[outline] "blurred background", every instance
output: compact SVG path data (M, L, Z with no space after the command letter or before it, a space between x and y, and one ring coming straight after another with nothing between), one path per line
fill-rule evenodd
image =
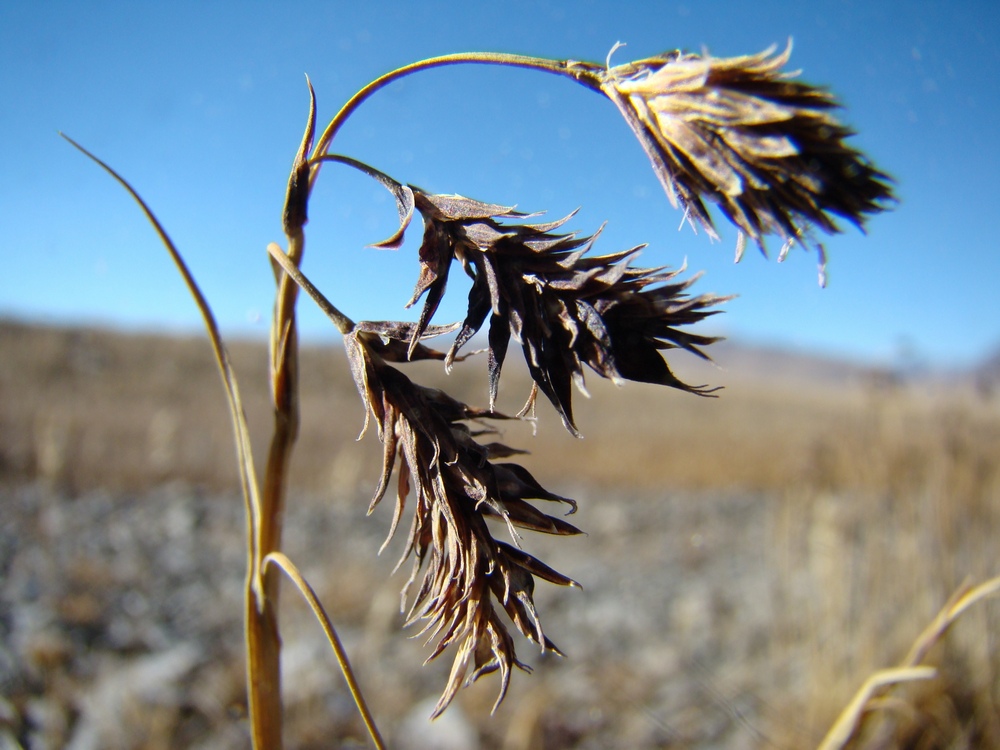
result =
M495 50L604 62L617 42L614 65L679 47L728 57L793 44L790 66L806 80L828 86L846 106L841 117L859 133L853 143L898 180L899 209L870 222L868 237L846 225L844 235L828 239L830 287L816 287L816 255L799 249L778 269L754 252L734 267L735 233L723 227L719 244L693 234L670 207L639 145L613 106L592 92L556 76L474 65L440 69L399 81L375 95L339 134L336 148L408 183L559 217L580 208L570 227L589 234L609 222L597 249L607 252L649 242L643 261L707 271L699 290L741 295L715 324L732 336L883 362L915 358L943 364L972 365L1000 346L1000 317L994 313L992 282L1000 273L991 221L999 207L994 175L1000 147L994 134L1000 99L991 75L1000 57L993 35L1000 12L992 2L882 4L765 2L752 3L490 3L455 9L448 3L177 3L166 6L120 3L5 3L0 12L0 95L6 103L0 115L0 223L4 228L5 273L0 281L0 311L16 317L186 331L200 330L196 312L143 217L115 184L55 134L63 130L120 171L156 209L203 285L224 328L264 336L272 281L263 253L267 242L280 239L280 207L289 166L304 127L308 103L305 74L316 87L320 121L328 120L351 94L378 75L423 57L465 50ZM403 257L364 248L394 229L395 211L385 190L352 170L329 168L316 191L305 270L356 319L401 318L415 280L413 231ZM331 327L308 305L301 324L308 336L332 341ZM465 294L453 293L449 318L458 315Z
M715 365L668 357L682 378L725 387L719 399L588 380L593 398L576 402L583 441L564 434L556 414L542 403L537 426L504 427L503 441L532 452L523 462L549 490L578 499L582 539L525 538L525 549L583 584L583 592L540 585L536 596L547 633L568 655L558 660L518 643L534 675L516 674L506 703L490 718L496 683L488 678L462 694L442 721L425 722L448 671L402 629L397 597L406 573L392 574L402 540L376 556L392 515L386 507L364 518L381 462L374 434L355 444L364 416L332 326L303 300L303 413L286 534L288 551L314 583L341 631L392 747L814 747L871 672L897 663L958 585L998 574L994 540L1000 506L1000 322L993 288L1000 266L989 221L996 216L998 8L991 2L881 4L718 1L699 3L356 3L4 4L0 9L0 255L0 738L11 747L247 747L241 644L243 518L225 403L195 308L152 230L119 186L56 135L63 130L120 171L155 209L202 285L229 340L260 456L269 433L265 344L274 282L263 247L281 238L280 212L288 170L305 123L309 74L324 122L356 90L379 74L425 56L476 49L603 61L618 41L612 64L679 47L726 57L794 43L790 67L837 93L858 146L897 180L898 208L824 242L830 258L828 289L818 288L815 253L796 248L781 266L752 249L734 266L735 231L720 225L720 243L682 229L636 141L611 105L569 81L523 71L464 66L420 74L378 92L344 128L334 147L409 183L559 217L581 208L569 227L590 234L607 220L598 253L649 243L639 262L706 271L693 290L741 295L700 329L728 339L710 348ZM382 187L330 164L313 194L304 271L354 319L410 319L419 229L397 253L366 248L394 231L396 210ZM859 747L1000 747L996 604L970 609L931 655L939 677L893 694L899 700L869 716ZM289 591L283 613L289 747L356 746L364 737L318 627ZM446 376L434 365L412 365L411 376L479 405L487 400L485 361L479 356ZM515 412L527 396L529 382L510 357L498 407ZM462 318L466 290L454 283L437 319Z

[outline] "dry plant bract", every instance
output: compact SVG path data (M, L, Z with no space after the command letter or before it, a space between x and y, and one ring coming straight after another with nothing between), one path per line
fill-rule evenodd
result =
M384 746L330 620L308 583L280 547L289 460L298 429L296 302L300 287L323 309L342 335L368 427L374 422L384 459L370 508L385 498L395 474L395 503L389 539L410 514L403 558L412 558L412 571L402 594L405 617L432 645L428 661L452 649L454 665L433 715L443 712L464 682L499 672L498 705L507 691L514 667L524 669L504 615L525 638L558 653L544 631L532 597L536 578L563 586L576 584L523 549L522 530L569 536L580 530L538 505L576 507L575 502L544 489L523 466L507 460L523 451L490 440L492 421L534 416L537 392L548 398L568 431L578 434L572 407L573 386L585 392L584 367L615 382L643 381L710 396L714 388L684 383L674 375L663 354L679 348L700 357L715 338L687 330L712 314L727 297L689 291L697 276L683 277L684 269L633 266L641 246L598 255L590 253L601 232L585 237L561 229L573 216L543 223L510 208L456 195L427 192L331 149L341 126L369 96L400 77L455 63L514 66L557 75L603 94L617 106L643 146L671 201L682 208L688 222L716 234L706 201L715 203L740 232L763 246L767 235L777 235L787 248L815 228L828 233L839 231L834 215L860 225L892 200L889 178L845 142L851 132L833 116L837 101L824 90L799 81L783 70L791 50L726 59L674 51L619 66L495 53L462 53L423 60L392 71L359 89L316 138L316 104L312 88L306 129L293 161L283 214L286 246L268 245L278 283L271 337L271 384L275 423L263 475L255 470L237 383L210 308L163 228L130 184L98 160L138 201L176 262L204 317L230 403L247 512L246 642L249 719L255 748L281 747L280 641L277 622L278 574L285 572L314 610L334 650L376 747ZM353 322L301 273L311 190L326 162L360 170L386 187L396 199L400 225L377 247L399 249L415 212L424 219L418 276L410 306L424 299L417 322ZM402 370L409 361L438 358L448 370L465 357L459 352L484 325L487 329L488 407L479 409L412 381ZM533 384L523 411L510 418L494 410L498 386L511 339L519 343ZM452 325L431 325L456 260L473 281L465 319ZM458 331L448 351L424 345L425 338Z
M672 204L681 207L692 226L701 225L712 237L717 236L704 200L715 202L730 221L764 250L764 237L775 233L784 241L783 254L813 226L829 233L840 231L832 215L840 216L861 227L868 215L881 211L892 198L888 177L844 141L853 133L832 114L838 103L829 92L794 79L795 74L782 70L791 55L791 43L781 54L774 54L774 47L754 55L724 58L675 51L614 67L587 66L583 78L614 101L642 145ZM738 254L742 252L743 234L738 242Z

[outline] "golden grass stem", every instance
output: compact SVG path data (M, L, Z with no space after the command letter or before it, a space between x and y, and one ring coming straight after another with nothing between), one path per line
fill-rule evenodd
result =
M122 186L140 206L176 265L202 316L222 380L233 425L241 485L247 516L247 568L245 606L248 699L252 738L256 748L281 749L280 645L273 599L267 593L276 584L267 582L261 576L262 544L273 544L280 539L280 525L276 525L275 500L280 504L280 495L271 487L270 502L262 502L252 455L248 426L236 379L216 321L209 305L176 247L153 212L130 184L108 165L66 135L59 133L72 145L98 164ZM273 470L269 463L269 476Z
M995 577L973 588L966 584L960 587L952 596L935 618L919 636L902 664L909 666L919 664L935 644L943 637L954 622L970 607L988 597L1000 593L1000 577Z
M933 667L922 666L880 670L869 676L847 706L841 713L833 726L818 747L818 750L837 750L846 746L856 731L871 699L882 689L907 681L930 679L937 675Z
M271 256L280 266L284 272L296 282L302 289L306 291L323 312L328 316L342 334L346 335L354 329L355 323L332 304L319 290L292 262L282 249L275 243L270 243L267 248Z
M235 438L241 485L247 516L247 545L250 577L247 584L259 588L256 568L253 563L257 558L256 551L260 522L259 515L260 503L248 426L236 377L211 308L178 250L164 228L150 208L133 187L111 167L81 145L65 134L60 132L60 136L97 164L122 186L141 208L174 262L198 308L205 326L227 398Z
M298 363L298 343L295 308L299 288L287 275L281 274L277 280L278 287L270 336L270 374L274 424L263 481L255 564L260 570L263 594L256 607L248 606L247 638L248 698L253 746L259 750L281 749L282 745L282 717L280 653L281 645L277 614L280 578L275 571L263 571L263 561L266 555L280 551L290 457L299 429ZM315 93L307 78L310 100L306 129L294 159L287 190L283 219L288 245L287 258L296 268L304 255L305 237L302 228L307 220L308 178L307 154L311 145L315 126Z
M245 614L248 704L248 714L253 747L259 750L272 747L280 749L282 745L282 723L280 672L280 640L275 609L266 598L258 599L247 597ZM277 682L273 676L276 672L280 676Z
M283 552L273 552L264 557L264 568L266 573L270 564L276 565L293 581L319 621L329 642L334 650L341 671L373 742L378 750L383 750L385 745L361 691L345 650L337 632L314 590L295 565Z
M932 647L943 637L958 618L973 605L1000 592L1000 577L995 577L973 588L966 584L959 587L942 609L918 637L900 666L896 668L880 670L868 677L847 706L843 709L817 750L838 750L847 746L859 728L864 715L872 706L872 701L885 690L902 682L934 678L937 673L933 667L919 665Z

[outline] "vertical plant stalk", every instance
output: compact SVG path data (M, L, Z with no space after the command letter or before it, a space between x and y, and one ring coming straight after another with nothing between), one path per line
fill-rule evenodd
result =
M274 424L261 493L260 519L254 567L261 582L259 589L248 588L246 602L248 704L254 748L278 749L282 747L282 712L280 666L280 636L277 619L280 573L277 568L264 566L263 561L270 553L280 553L290 456L299 428L298 377L298 345L295 309L299 287L283 272L276 267L277 292L270 341L270 371ZM307 220L308 184L309 169L307 156L312 144L315 124L315 95L310 82L310 109L306 130L294 161L287 189L283 218L284 229L288 244L287 257L296 268L301 263L305 244L303 227Z

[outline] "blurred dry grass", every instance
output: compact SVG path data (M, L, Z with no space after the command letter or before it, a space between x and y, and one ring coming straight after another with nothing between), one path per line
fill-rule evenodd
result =
M576 476L610 486L783 491L800 486L833 491L907 494L931 484L960 498L949 506L965 509L994 478L997 402L968 387L904 387L882 372L831 362L789 357L771 363L769 353L716 346L717 368L677 355L675 368L687 379L727 386L715 400L639 383L618 388L593 375L587 384L594 398L578 400L583 441L569 437L541 402L537 437L511 426L509 438L533 452L538 471L551 477ZM0 323L0 430L0 477L18 480L41 478L77 491L95 488L114 490L145 488L167 479L181 479L210 488L231 488L236 474L228 422L209 350L203 339L121 335L92 329L55 329ZM304 422L296 451L295 486L302 491L328 491L341 472L376 455L367 443L353 444L364 416L339 347L305 347L301 372ZM264 444L269 426L266 363L261 344L239 341L229 343L257 444ZM446 376L434 362L408 366L422 382L443 387L474 404L486 401L485 363L472 361ZM530 385L515 356L506 369L498 406L510 414L521 407ZM346 446L352 453L338 464L337 458Z
M584 582L583 595L541 592L540 608L552 637L572 655L565 663L546 662L533 677L515 680L512 697L495 720L487 719L490 688L467 691L460 704L475 724L482 747L814 747L869 673L896 664L954 589L969 576L977 582L1000 572L995 542L1000 516L1000 401L959 383L902 383L862 368L722 348L715 353L723 369L677 367L688 381L727 385L718 400L631 384L621 390L591 377L592 400L577 401L582 441L566 435L548 404L540 405L537 438L526 425L505 429L504 441L533 451L525 463L547 487L582 500L577 522L591 535L568 549L557 540L527 540L557 567ZM95 492L140 494L177 479L206 493L232 493L237 481L229 422L209 349L205 341L8 325L0 325L0 479L5 487L32 483L68 500ZM294 460L292 509L327 534L334 514L365 525L365 535L336 549L312 550L290 529L289 545L302 556L334 614L356 630L361 673L377 686L371 701L391 708L390 729L396 729L422 683L395 662L422 657L394 631L395 581L384 580L393 558L372 562L386 519L360 520L380 462L374 439L353 443L363 416L340 349L306 348L302 354L302 430ZM938 679L895 690L871 712L854 747L1000 747L1000 655L996 646L1000 609L988 603L968 611L930 657L941 669ZM237 342L230 346L257 443L263 448L268 424L264 346ZM485 363L472 363L446 377L430 364L420 368L472 404L486 401ZM303 729L331 707L315 697L291 703L290 726L299 747L323 746L324 729ZM528 393L525 376L512 371L502 385L499 408L513 413ZM239 668L215 677L239 693ZM336 679L317 679L317 693L337 692ZM294 625L286 634L286 647L295 649ZM233 497L233 522L239 524L239 502Z

